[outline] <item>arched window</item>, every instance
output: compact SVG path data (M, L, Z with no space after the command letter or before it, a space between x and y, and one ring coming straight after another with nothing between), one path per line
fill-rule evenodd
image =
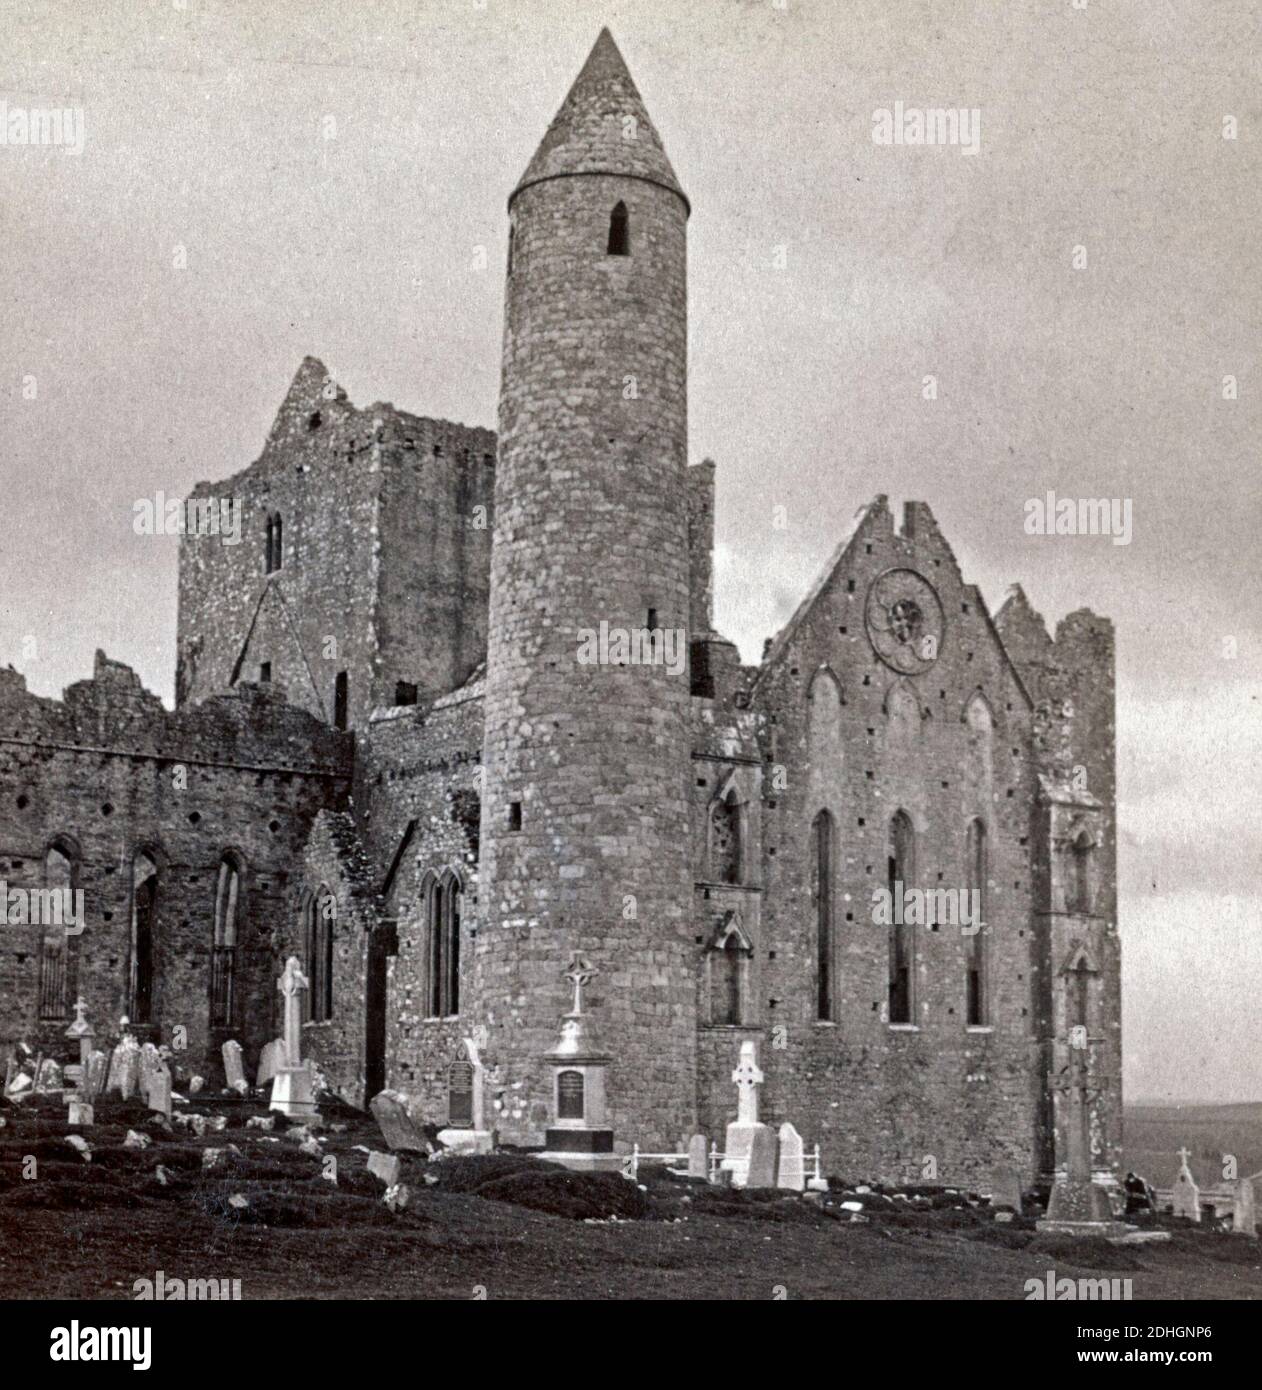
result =
M740 942L732 936L717 957L720 978L716 983L716 998L718 1016L714 1021L730 1025L739 1025L742 1021L742 995L741 986L742 960Z
M629 217L625 202L619 201L615 206L611 214L607 250L608 255L625 256L630 255L629 238Z
M133 861L131 930L130 934L128 1012L131 1022L143 1025L153 1022L154 963L156 940L156 907L159 884L158 865L148 851L137 851Z
M903 915L901 911L892 911L889 933L889 1022L893 1024L909 1024L914 1022L914 940L911 926L899 920ZM899 810L890 821L887 867L887 881L892 907L904 891L914 886L914 830L910 818L905 811Z
M266 526L266 573L270 574L280 569L283 563L283 524L281 514L277 512L268 514Z
M338 672L335 678L334 707L334 725L337 729L344 730L348 728L348 675L346 671Z
M45 899L50 910L44 915L39 960L39 1019L58 1020L67 1017L77 987L75 977L77 960L74 945L78 935L67 934L66 927L75 923L78 858L77 850L67 841L57 840L47 849L44 865L44 886L58 897Z
M235 1015L235 977L240 879L240 866L235 856L226 853L220 861L217 877L212 946L211 975L211 1002L210 1019L212 1027L227 1027L233 1023Z
M1091 971L1084 959L1069 974L1068 1023L1070 1027L1080 1026L1090 1031L1090 1011L1089 1004Z
M325 1022L333 1017L333 940L337 909L336 899L327 887L322 886L311 898L307 909L305 925L305 973L308 983L306 1011L308 1022Z
M710 881L738 885L743 879L742 846L742 808L737 798L736 789L732 787L712 804L710 816Z
M812 889L815 902L817 937L817 1019L827 1021L833 1018L832 978L834 900L834 821L828 810L821 810L813 822L813 838L814 860Z
M709 1003L709 1020L711 1024L732 1026L745 1024L749 965L753 955L752 943L745 933L738 913L733 909L726 914L710 941L707 960Z
M1069 910L1074 913L1084 915L1091 914L1092 900L1090 878L1090 863L1093 846L1088 830L1083 829L1074 840L1072 847L1070 898Z
M966 888L969 894L969 922L971 934L965 936L966 950L966 1019L969 1026L985 1026L988 1022L989 1004L987 988L986 946L988 856L986 826L980 818L974 818L968 824L965 849Z
M428 1017L450 1017L459 1013L460 931L462 886L457 876L448 870L439 877L432 877L425 895L426 911L425 933L426 947L426 1009Z

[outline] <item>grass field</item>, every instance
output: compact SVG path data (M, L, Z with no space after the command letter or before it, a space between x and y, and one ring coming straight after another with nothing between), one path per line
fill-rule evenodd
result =
M87 1163L67 1144L63 1107L44 1101L0 1110L0 1297L132 1299L137 1279L240 1279L243 1298L336 1298L769 1299L775 1297L864 1299L1023 1299L1027 1279L1129 1277L1135 1299L1262 1298L1262 1248L1257 1240L1159 1220L1175 1234L1169 1244L1129 1247L1040 1236L1030 1216L1002 1224L983 1202L941 1189L925 1189L912 1201L877 1192L832 1191L819 1203L776 1193L735 1193L646 1172L638 1188L617 1177L588 1180L522 1156L403 1162L412 1200L402 1211L390 1212L360 1147L382 1148L376 1124L349 1111L338 1134L325 1131L324 1158L301 1153L294 1137L244 1128L249 1116L267 1114L261 1105L216 1100L197 1109L227 1116L227 1129L198 1138L183 1130L167 1131L137 1103L104 1102L87 1137L94 1153ZM122 1148L129 1127L152 1137L147 1149ZM202 1167L206 1148L227 1150L216 1168ZM336 1160L337 1184L322 1175L328 1154ZM841 1208L843 1199L863 1205L857 1214Z

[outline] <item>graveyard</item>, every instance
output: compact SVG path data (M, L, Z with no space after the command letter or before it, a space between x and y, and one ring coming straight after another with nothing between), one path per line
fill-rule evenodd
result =
M239 1279L243 1298L554 1298L717 1299L798 1298L1023 1299L1027 1280L1056 1275L1131 1278L1136 1298L1262 1298L1262 1254L1256 1240L1170 1217L1134 1218L1139 1225L1172 1233L1168 1243L1128 1247L1040 1234L1030 1213L999 1222L995 1208L978 1195L935 1188L877 1191L831 1177L827 1194L722 1188L642 1164L635 1184L618 1174L581 1174L520 1154L458 1155L389 1154L378 1123L360 1112L330 1110L314 1144L305 1125L287 1125L261 1098L217 1096L195 1106L206 1125L170 1124L136 1097L100 1099L92 1128L70 1126L61 1103L48 1097L0 1106L0 1297L134 1299L137 1279ZM392 1209L366 1150L396 1158L408 1201ZM21 1166L34 1157L39 1176L24 1181ZM71 1135L86 1139L90 1160L68 1142Z
M498 1145L481 1103L477 1047L468 1045L474 1084L470 1126L440 1129L411 1113L405 1095L385 1090L363 1112L336 1099L301 1055L300 995L306 983L292 958L278 982L285 1004L285 1034L264 1048L255 1077L247 1077L239 1044L224 1044L222 1086L187 1074L168 1048L139 1043L126 1029L107 1057L81 1004L66 1036L80 1047L79 1064L10 1058L0 1113L0 1297L79 1298L194 1297L284 1298L1021 1299L1046 1278L1125 1278L1139 1299L1262 1298L1262 1264L1249 1177L1222 1191L1199 1187L1182 1147L1167 1202L1124 1215L1085 1170L1069 1169L1044 1191L999 1179L981 1192L943 1182L896 1185L822 1172L818 1156L788 1123L775 1130L758 1119L759 1068L753 1042L743 1043L732 1076L738 1105L722 1147L698 1134L675 1154L615 1153L604 1110L605 1056L585 1040L580 978L554 1054L557 1121L542 1152Z

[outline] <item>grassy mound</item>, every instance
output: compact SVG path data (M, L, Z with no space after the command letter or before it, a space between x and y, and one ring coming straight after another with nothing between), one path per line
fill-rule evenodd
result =
M571 1219L642 1219L651 1214L651 1203L641 1188L615 1173L579 1173L525 1155L491 1154L447 1158L429 1167L441 1190L465 1193Z

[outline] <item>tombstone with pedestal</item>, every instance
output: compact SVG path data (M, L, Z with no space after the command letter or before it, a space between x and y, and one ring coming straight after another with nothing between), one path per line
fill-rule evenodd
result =
M79 1064L81 1069L86 1069L92 1050L92 1044L95 1036L94 1031L86 1016L87 1008L86 1002L80 996L75 1005L75 1018L65 1031L65 1037L77 1043L79 1050Z
M541 1157L580 1172L621 1171L622 1159L613 1152L613 1132L606 1120L605 1074L612 1057L598 1048L589 1021L582 1013L582 987L598 973L582 956L574 955L564 975L574 986L573 1008L562 1020L560 1041L544 1058L553 1071L552 1099L553 1123L546 1131L546 1147Z
M1181 1148L1179 1152L1181 1166L1172 1188L1173 1204L1173 1214L1199 1223L1201 1219L1200 1192L1188 1165L1190 1153L1186 1148Z
M721 1165L723 1170L731 1173L731 1184L736 1187L746 1186L749 1177L750 1159L755 1134L765 1130L772 1140L774 1153L774 1137L769 1128L758 1121L758 1098L757 1087L763 1083L764 1076L757 1064L756 1044L751 1039L741 1042L738 1064L731 1077L738 1090L738 1119L727 1126L724 1158Z
M103 1056L92 1052L93 1030L86 1017L86 1003L80 996L75 1005L75 1020L66 1028L65 1036L79 1044L79 1059L76 1089L68 1095L68 1123L75 1125L92 1125L94 1121L94 1102L96 1092L92 1089L91 1060L94 1055ZM73 1068L67 1067L67 1075Z
M461 1152L490 1153L494 1146L494 1136L485 1126L484 1069L476 1043L472 1038L464 1038L463 1044L468 1060L453 1064L449 1076L449 1126L438 1133L438 1140L447 1148Z
M1067 1150L1065 1166L1056 1173L1045 1218L1037 1222L1037 1230L1069 1235L1106 1237L1124 1235L1137 1229L1114 1218L1107 1190L1093 1179L1090 1140L1090 1103L1093 1093L1090 1088L1089 1058L1086 1048L1074 1047L1068 1070L1051 1080L1052 1089L1059 1093L1067 1110L1065 1127Z
M312 1120L318 1113L314 1100L314 1087L311 1069L301 1062L301 992L309 987L297 958L290 956L277 986L284 999L284 1022L285 1064L276 1072L269 1108L290 1117Z

